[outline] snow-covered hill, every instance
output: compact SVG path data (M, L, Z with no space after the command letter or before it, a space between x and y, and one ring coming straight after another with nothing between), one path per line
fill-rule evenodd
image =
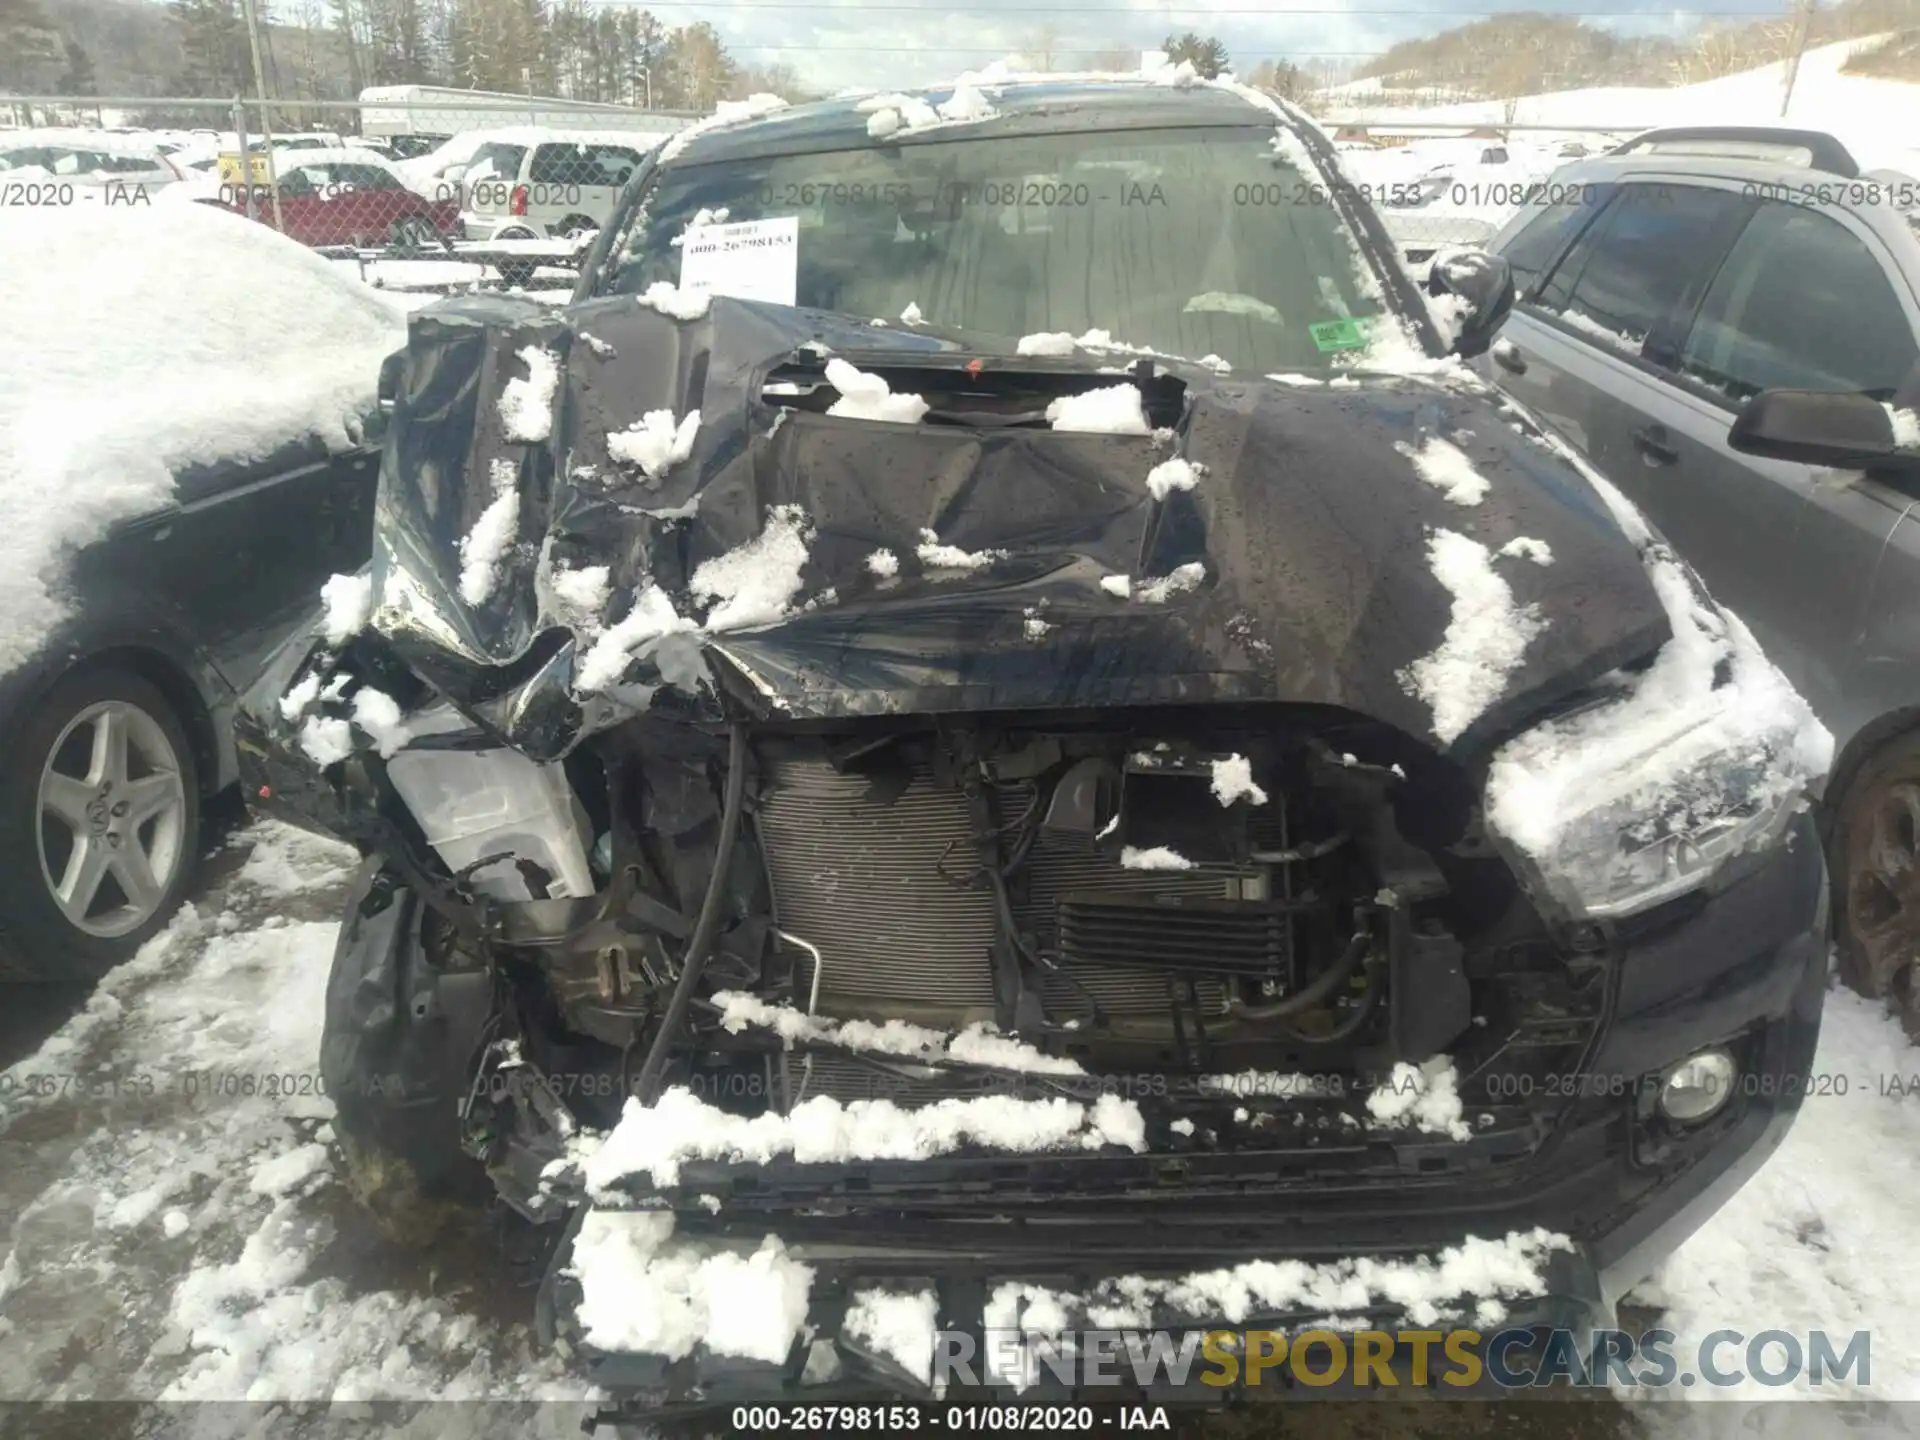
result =
M1783 117L1786 64L1781 62L1713 80L1679 87L1600 87L1521 97L1508 117L1506 100L1467 101L1418 107L1371 104L1364 90L1345 86L1322 121L1330 127L1344 121L1417 126L1443 123L1557 125L1625 132L1657 126L1704 124L1785 125L1833 132L1869 169L1885 167L1920 174L1920 85L1841 73L1848 56L1885 38L1877 35L1808 50L1802 59L1790 103Z

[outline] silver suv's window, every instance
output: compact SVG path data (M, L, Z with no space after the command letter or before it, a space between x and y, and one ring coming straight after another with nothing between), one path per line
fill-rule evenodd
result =
M1888 400L1907 383L1920 356L1910 323L1879 261L1861 240L1836 220L1805 207L1766 201L1736 241L1706 294L1683 353L1682 368L1740 400L1769 387L1867 392Z
M1611 190L1592 186L1572 185L1566 187L1564 197L1537 210L1526 226L1500 250L1513 272L1517 298L1524 300L1531 299L1544 273L1580 227L1592 218Z
M1379 288L1318 176L1303 175L1276 146L1271 126L966 138L804 155L757 157L667 170L616 262L614 289L630 293L679 278L681 236L701 209L725 209L728 223L793 216L798 221L797 304L894 322L910 304L931 324L1016 337L1042 332L1108 331L1115 340L1191 357L1217 355L1241 370L1330 370L1366 319L1380 314Z
M1638 350L1660 320L1670 313L1711 260L1715 235L1735 221L1748 203L1736 192L1690 186L1632 184L1623 186L1619 199L1582 238L1542 293L1543 304L1563 309L1567 320L1624 348Z

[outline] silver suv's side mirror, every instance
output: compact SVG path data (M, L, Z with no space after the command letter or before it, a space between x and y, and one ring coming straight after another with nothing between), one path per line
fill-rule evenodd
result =
M1427 288L1429 295L1457 297L1456 329L1451 348L1461 358L1473 358L1485 352L1514 304L1515 290L1510 267L1503 257L1475 249L1451 249L1440 252L1432 261Z
M1854 470L1881 468L1920 469L1920 444L1904 441L1897 428L1894 410L1865 394L1770 388L1753 396L1738 413L1728 432L1728 445L1736 452L1806 464Z

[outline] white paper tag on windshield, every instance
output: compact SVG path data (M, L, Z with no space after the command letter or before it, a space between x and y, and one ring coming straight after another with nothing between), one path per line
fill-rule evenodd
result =
M703 226L688 230L681 244L680 290L794 306L797 298L798 216Z

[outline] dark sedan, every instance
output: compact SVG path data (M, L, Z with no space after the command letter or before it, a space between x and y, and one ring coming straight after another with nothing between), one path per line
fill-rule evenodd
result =
M111 210L13 214L0 230L0 262L42 281L6 304L10 346L0 361L0 494L8 524L0 539L0 723L7 759L0 778L0 978L38 980L93 977L126 958L166 924L192 879L203 806L237 781L230 722L234 699L333 572L354 570L367 557L377 462L376 384L381 357L405 337L401 317L388 303L281 236L199 205L129 213Z

